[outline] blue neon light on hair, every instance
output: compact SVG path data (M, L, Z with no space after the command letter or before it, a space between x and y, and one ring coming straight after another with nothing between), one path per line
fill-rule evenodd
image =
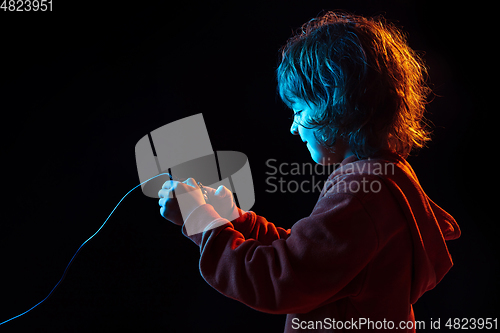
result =
M76 256L79 252L82 247L90 240L102 229L116 209L128 194L129 194L135 189L145 183L159 176L164 175L169 173L161 173L137 185L125 194L112 211L98 230L90 237L84 242L80 246L69 262L65 269L61 278L54 287L44 299L26 311L20 314L0 323L2 325L27 313L35 308L49 298L54 291L59 285L63 280L71 264Z

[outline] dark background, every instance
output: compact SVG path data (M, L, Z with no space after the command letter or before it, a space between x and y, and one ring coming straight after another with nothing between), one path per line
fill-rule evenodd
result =
M428 117L434 124L434 141L410 160L427 194L456 218L462 230L462 238L448 243L455 265L437 288L425 294L414 307L417 320L459 318L498 317L497 217L492 213L497 201L495 155L487 126L497 121L491 101L495 98L496 77L492 74L498 45L491 43L494 20L487 15L497 10L477 1L465 5L456 2L388 1L268 1L160 2L74 2L53 0L53 12L0 12L1 50L0 71L3 150L3 195L0 234L0 322L26 311L48 295L78 247L98 229L122 196L139 183L134 156L135 143L149 132L172 121L203 112L214 150L236 150L248 155L255 186L256 200L252 210L285 228L311 212L319 193L268 193L266 161L311 163L310 155L299 139L289 134L290 114L276 96L274 71L278 60L278 49L298 26L325 10L342 9L363 15L382 14L408 32L410 46L425 53L433 90L438 95L428 107ZM286 317L261 313L221 295L204 281L198 270L199 249L174 226L160 216L158 202L135 190L123 201L101 232L84 246L62 283L49 299L30 312L0 327L0 332L270 332L282 332ZM310 176L284 177L285 181L310 179Z

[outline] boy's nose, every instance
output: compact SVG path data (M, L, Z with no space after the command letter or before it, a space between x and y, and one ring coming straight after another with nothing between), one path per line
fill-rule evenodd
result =
M290 131L292 135L296 135L300 134L298 132L298 125L296 121L293 121L291 126Z

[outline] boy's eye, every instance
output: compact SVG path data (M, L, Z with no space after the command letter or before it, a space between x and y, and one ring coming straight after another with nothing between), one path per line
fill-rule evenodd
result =
M290 117L288 118L294 120L296 116L300 115L300 113L304 110L297 111L293 110L292 109L293 113L292 117Z

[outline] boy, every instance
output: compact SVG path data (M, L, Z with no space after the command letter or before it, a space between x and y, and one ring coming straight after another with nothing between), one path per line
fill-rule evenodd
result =
M282 99L295 113L290 133L300 136L317 164L341 164L329 177L310 216L299 220L288 230L278 227L252 212L244 212L235 206L230 191L224 187L216 189L207 188L210 204L206 204L196 182L191 178L184 183L168 180L159 193L162 216L183 227L183 233L201 247L200 271L206 281L223 294L260 311L287 315L285 332L302 331L397 330L401 332L415 332L413 305L423 293L435 287L453 265L445 241L460 237L460 230L454 219L427 197L411 167L405 159L413 148L422 148L429 139L429 132L422 121L428 89L424 81L425 68L421 59L408 47L401 32L392 25L381 20L334 12L329 12L306 23L299 34L292 37L282 49L281 62L277 70L278 90ZM180 217L177 201L169 197L174 190L178 193L190 193L183 200L183 209L190 213L184 222ZM185 226L190 223L207 226L204 232L187 236ZM220 216L235 216L231 221Z

